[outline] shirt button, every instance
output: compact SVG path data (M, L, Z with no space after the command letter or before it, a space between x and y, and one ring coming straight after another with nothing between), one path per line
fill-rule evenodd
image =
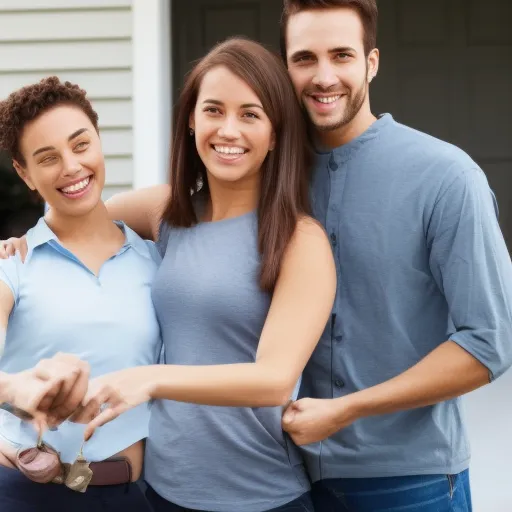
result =
M331 233L330 238L333 246L336 246L337 240L337 238L335 234L333 233Z
M339 379L335 381L335 383L336 387L341 388L342 388L346 385L345 384L342 380Z
M342 341L343 337L344 336L340 335L335 337L335 341L340 342Z

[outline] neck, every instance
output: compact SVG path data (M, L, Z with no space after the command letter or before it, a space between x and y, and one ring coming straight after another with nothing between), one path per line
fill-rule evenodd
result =
M347 144L364 133L377 119L371 112L368 99L367 99L357 114L349 123L331 131L316 131L316 137L320 146L328 150Z
M259 172L242 180L235 182L220 181L208 174L208 180L210 201L205 213L205 220L214 222L243 215L257 209L259 198Z
M109 217L104 203L101 200L96 207L87 214L83 216L76 217L61 215L58 211L51 209L45 214L45 220L52 230L61 241L72 241L76 242L88 240L92 237L97 238L111 238L113 229L117 229Z

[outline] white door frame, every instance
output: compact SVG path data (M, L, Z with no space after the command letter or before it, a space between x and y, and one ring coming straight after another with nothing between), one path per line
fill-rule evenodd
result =
M132 0L133 33L132 37L133 57L133 146L134 178L133 185L134 189L167 182L170 141L172 107L171 22L171 0Z

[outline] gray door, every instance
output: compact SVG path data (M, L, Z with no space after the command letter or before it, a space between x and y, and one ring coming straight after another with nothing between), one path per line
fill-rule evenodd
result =
M391 112L397 120L462 147L481 165L498 197L501 223L507 242L512 250L512 57L512 0L379 0L380 16L378 45L381 51L381 71L372 85L372 106L374 113ZM279 50L279 20L282 2L278 0L173 0L174 91L178 90L192 61L200 57L215 43L231 35L246 35Z
M175 94L181 87L184 75L191 67L194 61L202 56L216 43L221 41L230 36L245 36L260 41L277 51L279 47L279 22L282 3L278 0L173 0L172 21L173 39L172 43L174 64L173 73Z
M372 89L373 112L390 111L399 121L451 142L467 151L486 173L499 202L501 225L510 250L512 248L512 1L506 0L380 0L379 46L381 53L381 69Z

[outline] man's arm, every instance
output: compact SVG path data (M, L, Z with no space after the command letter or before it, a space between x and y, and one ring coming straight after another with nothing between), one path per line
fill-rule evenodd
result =
M170 191L169 185L158 185L138 190L123 192L115 195L105 202L109 215L112 220L120 220L124 222L142 238L155 241L157 240L161 218L169 199Z
M298 444L307 444L324 439L362 417L393 413L409 409L428 406L463 395L488 383L508 369L512 363L512 267L507 249L497 221L493 195L482 172L478 168L460 172L444 189L436 204L429 225L427 241L430 252L430 266L434 279L446 298L454 328L450 338L407 371L382 384L334 400L317 400L305 399L292 404L283 417L283 426Z

